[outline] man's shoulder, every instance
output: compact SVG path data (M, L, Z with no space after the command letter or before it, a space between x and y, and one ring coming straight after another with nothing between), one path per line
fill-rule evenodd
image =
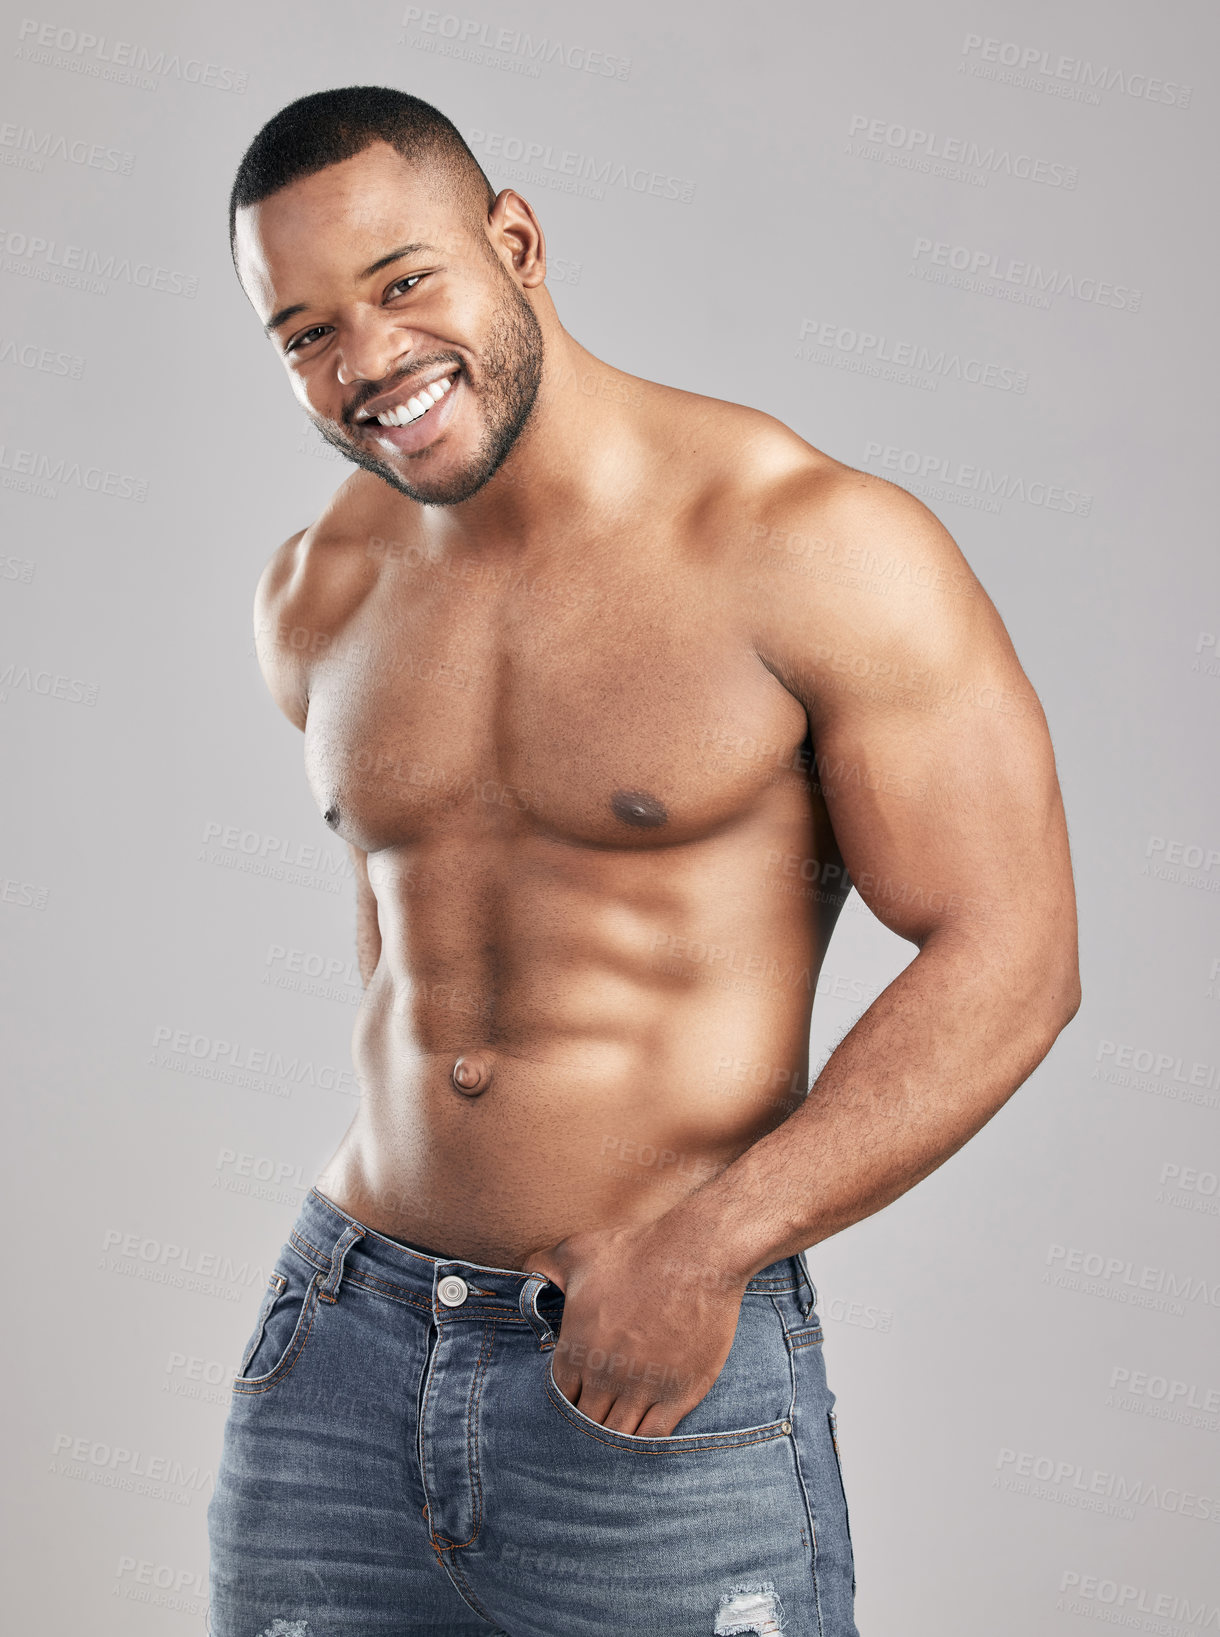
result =
M758 440L758 458L742 477L735 509L740 566L757 592L778 597L784 606L855 624L869 610L885 625L887 612L898 625L940 597L973 599L982 589L953 537L931 510L913 494L886 479L852 467L816 449L776 422L777 432L764 430Z
M367 472L357 471L346 478L314 521L284 541L269 558L259 578L254 596L254 625L257 656L268 686L280 707L300 727L304 729L312 664L330 647L339 631L375 584L385 562L384 533L408 502L395 509L385 504L386 486Z
M258 589L258 601L265 605L275 604L281 612L292 606L298 612L309 611L320 619L343 617L350 595L358 595L374 581L384 561L386 537L409 526L415 504L390 492L384 483L360 469L345 479L313 522L290 537L273 552L262 573Z
M806 705L828 693L841 702L854 692L885 693L888 678L903 677L905 689L998 626L998 615L953 537L926 505L899 485L831 458L776 423L756 428L752 460L735 473L733 493L719 496L718 517L730 543L724 559L756 652L767 666Z
M701 506L729 523L733 537L749 550L765 542L772 551L790 556L816 552L813 540L836 540L841 551L850 539L881 531L944 531L928 509L909 492L881 477L852 467L816 447L775 416L750 406L684 392L674 393L685 454L693 469Z

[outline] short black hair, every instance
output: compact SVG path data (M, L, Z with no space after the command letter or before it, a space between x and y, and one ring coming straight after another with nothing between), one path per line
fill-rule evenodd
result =
M230 244L233 248L237 210L257 203L294 182L353 157L378 140L386 142L410 162L436 168L470 224L493 204L497 194L456 126L436 108L413 95L388 87L354 86L322 91L301 97L280 110L257 133L240 162L231 191L229 214Z

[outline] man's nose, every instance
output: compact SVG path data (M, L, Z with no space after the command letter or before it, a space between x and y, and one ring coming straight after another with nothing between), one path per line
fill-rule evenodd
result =
M399 330L387 331L384 325L373 322L351 324L342 334L338 351L337 379L342 386L349 386L359 381L380 381L395 371L410 353L412 341Z

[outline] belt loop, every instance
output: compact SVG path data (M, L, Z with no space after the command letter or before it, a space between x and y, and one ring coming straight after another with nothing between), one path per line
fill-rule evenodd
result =
M530 1272L522 1286L519 1303L521 1314L531 1325L540 1340L540 1348L544 1350L555 1345L555 1338L550 1326L537 1309L536 1299L543 1286L551 1282L547 1277L537 1272Z
M344 1230L338 1239L332 1252L329 1272L319 1286L319 1299L332 1303L337 1301L339 1287L343 1272L345 1258L351 1246L365 1234L365 1229L359 1224L352 1222Z
M798 1282L798 1304L802 1317L807 1318L816 1305L817 1299L817 1292L809 1272L806 1252L797 1252L793 1259L796 1266Z

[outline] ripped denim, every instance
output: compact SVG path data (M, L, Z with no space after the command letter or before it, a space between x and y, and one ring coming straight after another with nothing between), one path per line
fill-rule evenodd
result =
M271 1271L233 1383L215 1492L209 1505L211 1637L475 1637L601 1637L624 1632L636 1637L855 1637L852 1552L815 1294L801 1256L774 1263L750 1281L729 1361L707 1397L664 1439L614 1433L585 1416L559 1393L551 1370L563 1295L540 1276L434 1257L371 1231L311 1189Z

